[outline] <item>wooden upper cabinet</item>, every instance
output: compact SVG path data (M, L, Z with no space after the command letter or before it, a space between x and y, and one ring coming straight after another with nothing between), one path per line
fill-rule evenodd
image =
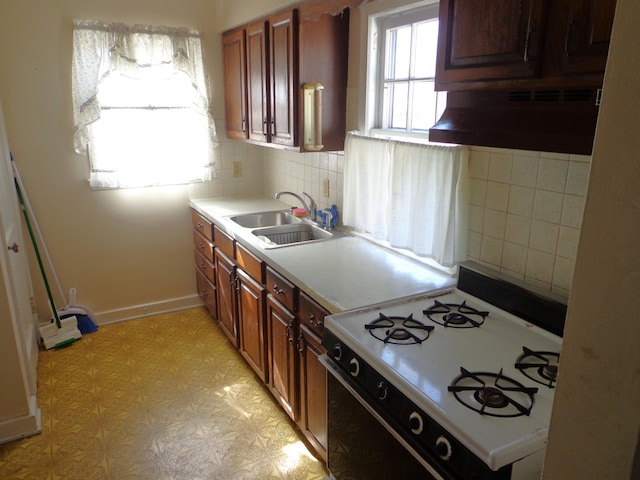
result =
M237 30L244 30L246 35L247 135L236 134L239 113L233 98L238 96L238 79L225 78L225 104L232 110L230 119L227 110L228 138L299 151L343 151L346 132L346 99L348 60L349 10L345 8L334 15L324 12L328 7L332 13L338 6L339 2L332 2L328 5L310 2L290 7L223 34L225 61L233 65L239 62L233 58L240 48L226 47L227 36L231 36ZM322 85L322 99L316 98L311 103L321 110L320 116L304 111L303 88L305 83ZM322 142L313 142L314 147L306 146L303 141L305 129L304 119L314 119L316 123L307 125L307 131L321 132Z
M564 28L565 46L562 64L562 74L584 74L604 72L608 53L616 4L615 0L570 0L568 14L564 17L565 23Z
M247 30L247 73L248 95L248 139L266 143L270 140L268 125L270 113L268 109L269 75L269 63L267 47L267 24L264 20L248 25ZM225 90L225 98L227 93Z
M270 98L270 109L271 115L269 127L271 142L281 145L292 146L296 145L296 101L297 97L294 93L297 82L297 56L294 51L295 45L294 41L297 37L296 30L297 22L295 9L272 16L269 20L270 38L270 63L271 67Z
M602 83L608 51L616 0L440 0L438 54L436 77L436 90L516 89L599 88Z
M247 98L246 75L246 33L243 27L224 34L222 39L223 47L223 56L225 104L226 132L229 138L240 139L246 139L248 135L247 122Z
M542 38L540 31L543 26L544 1L540 0L440 0L439 34L436 81L437 88L451 82L523 78L537 77L540 69L540 54Z

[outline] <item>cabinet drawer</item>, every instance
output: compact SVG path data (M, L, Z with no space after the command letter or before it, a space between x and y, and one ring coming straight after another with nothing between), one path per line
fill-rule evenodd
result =
M310 297L303 292L299 292L299 311L298 315L301 323L306 325L316 334L321 337L324 330L324 320L325 316L329 315L329 312L322 307Z
M266 268L266 285L268 294L272 295L276 299L291 312L295 312L297 308L298 287L297 287L268 266Z
M234 249L235 240L215 225L213 226L215 242L215 246L230 259L234 259L235 257Z
M213 224L203 216L196 211L192 209L192 223L195 229L201 233L205 238L213 242L213 232L212 228Z
M264 284L265 270L265 263L246 249L240 243L236 243L236 261L239 267L250 275L253 279L262 284Z
M196 271L196 275L197 291L199 296L205 305L211 315L215 318L217 314L216 311L216 295L214 286L200 271Z
M197 250L194 252L195 258L196 269L200 272L211 282L215 284L214 266L210 261L206 259L204 255Z
M213 254L214 246L212 242L201 234L198 230L194 229L193 234L194 245L197 251L199 251L206 258L211 262L213 262Z

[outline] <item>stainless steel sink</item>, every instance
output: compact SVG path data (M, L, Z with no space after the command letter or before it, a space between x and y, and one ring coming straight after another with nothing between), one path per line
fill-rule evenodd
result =
M287 211L271 211L265 212L239 215L230 217L230 220L243 227L248 228L257 228L271 226L276 226L301 223L302 220L292 215Z
M317 241L328 240L334 237L334 233L308 223L301 222L297 224L284 225L253 229L252 234L256 236L265 244L264 248L276 248L295 244L306 243Z

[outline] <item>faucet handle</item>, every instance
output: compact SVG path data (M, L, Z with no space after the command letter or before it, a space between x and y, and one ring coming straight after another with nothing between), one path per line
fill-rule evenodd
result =
M313 199L307 192L303 192L303 196L304 194L309 200L309 215L311 220L315 222L317 218L317 205L315 201Z

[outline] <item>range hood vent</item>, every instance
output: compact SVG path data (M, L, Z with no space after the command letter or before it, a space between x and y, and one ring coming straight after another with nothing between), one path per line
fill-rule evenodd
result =
M599 91L587 89L567 90L466 91L449 92L445 111L440 119L430 130L430 140L434 142L450 143L566 153L591 154L598 112L596 103Z

